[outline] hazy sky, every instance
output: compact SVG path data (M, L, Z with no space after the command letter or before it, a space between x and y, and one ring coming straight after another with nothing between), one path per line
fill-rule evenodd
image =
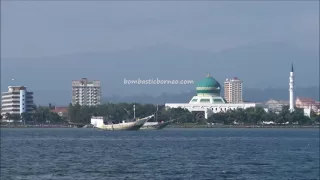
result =
M23 84L36 93L37 103L54 102L60 104L67 104L71 97L71 80L85 77L102 81L103 96L116 94L127 95L143 93L150 94L159 94L163 92L176 92L194 90L195 85L166 86L131 86L123 85L123 79L139 77L170 79L189 79L197 81L205 76L208 71L222 84L224 79L228 77L237 76L244 81L244 87L255 87L259 88L274 87L287 87L290 66L292 62L296 63L297 86L309 87L317 84L317 75L319 40L319 1L266 1L262 2L254 1L230 1L226 2L212 1L152 1L148 2L138 1L117 2L113 1L35 1L31 2L21 1L14 2L8 1L1 1L1 56L2 60L1 75L1 90L6 91L8 85L12 84L11 78L15 78L17 83ZM298 46L303 48L290 48L279 45L275 46L261 45L267 42L282 42L289 45ZM237 48L236 52L224 51L229 48ZM132 54L125 51L135 49ZM50 92L57 96L47 96ZM251 48L243 49L247 44ZM222 50L222 55L216 56ZM9 58L21 58L13 60Z
M53 56L83 52L109 52L142 47L163 43L181 46L191 49L204 50L215 52L228 48L255 43L273 41L289 41L307 48L317 49L319 44L319 1L300 2L296 1L278 2L233 2L220 2L216 1L208 2L158 2L154 1L150 2L118 2L106 1L102 2L78 1L39 2L41 1L25 2L21 1L15 2L1 1L1 57L32 57Z

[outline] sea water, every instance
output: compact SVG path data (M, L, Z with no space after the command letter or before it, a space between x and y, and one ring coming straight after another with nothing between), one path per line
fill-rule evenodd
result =
M256 180L311 180L319 179L319 129L210 129L172 129L136 131L101 131L94 129L1 129L1 180L19 179L32 180L56 180L73 179L78 180L111 179L189 179L193 180L210 179L220 180L231 179Z

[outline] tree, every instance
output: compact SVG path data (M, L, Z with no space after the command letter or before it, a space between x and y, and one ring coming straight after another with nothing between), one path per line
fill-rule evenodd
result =
M20 114L11 114L12 121L13 120L20 120L21 118Z
M312 124L315 124L320 123L320 114L317 114L313 111L311 111L310 118L312 122Z
M7 120L11 120L12 118L11 114L7 112L5 115L5 117Z
M314 119L315 122L319 124L320 122L320 115L317 115Z
M24 123L28 123L28 122L32 121L32 117L30 113L24 112L22 114L21 112L21 117Z
M242 110L244 109L229 110L226 112L221 112L215 113L211 116L208 119L209 122L226 124L227 125L236 123L238 124L242 124L253 125L260 124L264 121L272 121L281 124L288 122L291 124L298 122L298 124L303 125L307 125L312 124L312 120L304 115L303 109L297 108L295 109L297 110L292 113L290 112L288 107L284 106L282 110L279 114L275 114L277 113L271 111L267 112L262 108L260 107L249 108ZM318 120L318 116L314 116L314 121Z
M229 110L225 112L214 113L214 114L204 121L198 122L194 121L196 120L194 113L189 112L187 109L179 108L171 108L167 109L163 108L159 109L157 113L157 121L166 121L179 118L175 123L198 123L203 124L208 122L225 124L227 125L236 123L237 124L242 124L253 125L260 124L264 121L271 121L282 124L288 122L291 124L298 122L300 124L311 124L311 119L305 116L302 109L297 108L295 112L291 113L290 114L288 106L284 106L281 112L277 114L271 111L267 113L262 107L255 107L244 109ZM145 117L155 113L157 109L155 105L150 104L128 103L107 103L102 105L92 106L81 106L78 104L74 105L70 104L68 108L69 117L68 117L71 122L88 124L92 116L102 116L110 120L120 121L124 120L133 119L133 105L135 105L136 109L135 113L137 118ZM54 114L47 113L47 110L38 108L37 112L42 112L44 116L55 122L59 122L60 119ZM315 116L313 121L319 121L317 116ZM154 121L152 118L150 121Z
M63 122L63 118L58 115L57 113L53 112L50 111L52 110L46 107L44 107L38 106L33 113L28 113L24 114L24 113L21 114L22 118L27 120L27 123L33 122L36 124L45 124L49 122L55 124L55 123L59 124Z

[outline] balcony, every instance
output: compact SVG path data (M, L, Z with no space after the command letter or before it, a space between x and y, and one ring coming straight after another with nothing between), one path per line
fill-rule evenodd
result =
M2 100L9 99L20 99L20 96L2 96Z

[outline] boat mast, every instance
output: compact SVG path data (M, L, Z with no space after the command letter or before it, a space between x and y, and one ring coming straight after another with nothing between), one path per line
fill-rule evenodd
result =
M158 107L158 103L157 106L155 117L155 121L157 122L157 117Z
M134 115L134 119L136 119L135 116L135 104L133 105Z

